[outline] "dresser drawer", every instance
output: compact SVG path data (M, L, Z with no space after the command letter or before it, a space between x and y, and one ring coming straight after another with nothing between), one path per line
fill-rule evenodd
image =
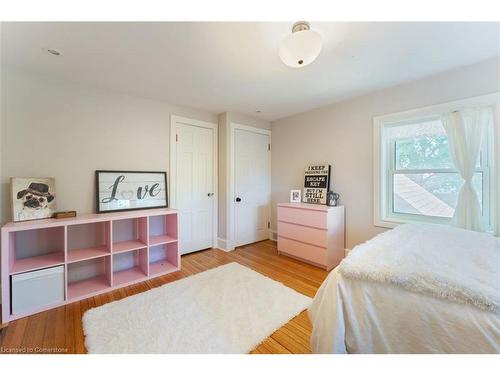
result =
M315 263L319 265L327 265L327 254L326 249L312 245L307 244L293 240L281 237L278 237L278 251L287 254Z
M327 248L328 246L328 233L326 230L294 224L283 222L278 222L278 235L290 239L296 240L317 246Z
M283 207L278 207L278 221L282 221L286 222L314 227L322 229L327 229L327 215L324 211L301 209L297 208Z

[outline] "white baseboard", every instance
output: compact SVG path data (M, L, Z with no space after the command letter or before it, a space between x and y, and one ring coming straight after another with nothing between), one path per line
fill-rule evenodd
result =
M222 250L227 251L225 252L231 251L235 249L233 245L232 247L228 240L220 238L218 238L217 241L217 247Z

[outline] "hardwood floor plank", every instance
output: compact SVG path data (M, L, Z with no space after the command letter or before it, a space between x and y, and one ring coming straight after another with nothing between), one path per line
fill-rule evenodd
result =
M2 348L10 350L11 349L15 350L18 349L22 349L21 347L25 332L25 331L29 318L24 318L14 321L15 322L10 322L8 326L4 328L5 331L2 344Z
M291 352L271 337L270 337L264 341L261 345L268 349L268 350L274 354L292 354L292 352Z
M303 335L307 340L309 340L311 331L311 327L302 325L298 319L294 318L288 323L290 326L292 328L299 334Z
M271 267L267 265L260 264L255 262L250 259L244 258L240 255L236 255L239 263L255 270L272 279L276 281L280 281L287 286L301 293L311 297L316 293L317 287L297 280L290 276L275 270Z
M303 345L302 340L296 340L296 337L291 336L287 334L284 327L278 330L271 335L272 338L291 353L299 353L303 354L306 353L310 353L309 345L306 342L306 345Z
M312 326L306 311L305 311L300 314L296 316L295 321L300 324L305 328L310 331L312 330Z
M68 352L65 346L65 339L66 316L65 311L67 307L63 306L56 309L55 314L55 321L54 326L48 326L48 328L53 328L54 334L54 344L53 342L54 349L58 350L59 353L64 354Z
M31 347L60 348L69 353L85 353L84 338L82 327L82 316L88 309L125 298L216 267L233 262L246 266L303 294L313 297L328 273L324 270L285 256L278 255L275 241L263 241L241 247L231 252L227 252L217 249L209 249L182 256L182 267L179 271L125 287L38 314L11 322L0 333L0 346L7 348L22 348L24 344ZM312 327L305 310L283 326L250 352L254 354L291 353L310 353L310 338Z
M44 333L45 335L47 317L49 313L48 311L33 315L29 320L25 330L25 332L21 346L22 348L27 348L30 353L38 354L33 350L40 348L44 346L43 339Z
M303 277L303 273L294 271L289 269L286 261L278 259L272 262L264 259L258 255L252 254L250 253L243 255L246 259L251 259L257 264L267 267L273 267L274 272L278 272L282 275L286 275L292 278L297 281L300 281L304 283L308 283L317 287L318 289L321 284L321 281L312 279L307 277ZM241 254L237 253L239 255Z
M87 352L84 345L84 338L82 326L81 315L81 310L80 305L83 300L72 304L73 316L73 324L75 340L75 353L80 354Z
M6 329L2 329L7 327L7 325L3 326L4 325L0 325L0 347L2 346L3 340L4 337L7 331Z
M74 326L73 311L72 304L65 306L65 322L66 326L65 335L65 346L68 351L68 353L75 353L75 341Z
M277 264L282 266L295 274L299 274L303 277L313 281L321 283L329 272L318 267L313 266L295 259L284 255L278 255L276 244L269 244L270 241L265 241L256 245L250 245L244 248L244 252L247 254L254 254L263 260L270 262L273 264Z
M55 336L56 330L54 329L46 329L43 337L42 342L44 347L49 350L49 349L54 348L55 344ZM55 309L47 312L48 314L46 322L46 327L57 327L56 321L57 317L57 310L59 309Z
M261 344L260 345L250 352L250 354L275 354L270 350L265 346L266 345Z
M282 333L285 337L282 338L289 340L287 341L292 343L297 344L297 350L303 350L304 353L311 353L310 342L310 336L305 336L300 333L293 328L293 326L287 324L275 333L280 334Z

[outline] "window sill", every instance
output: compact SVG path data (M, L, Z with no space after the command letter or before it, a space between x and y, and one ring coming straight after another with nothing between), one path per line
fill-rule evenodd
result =
M400 224L404 223L403 222L399 222L380 220L374 220L374 226L377 227L393 229L394 228Z
M413 217L407 217L404 216L400 217L390 217L376 218L374 221L374 226L379 227L392 229L401 224L416 223L439 224L446 225L450 225L452 219L445 218L417 217L419 216Z

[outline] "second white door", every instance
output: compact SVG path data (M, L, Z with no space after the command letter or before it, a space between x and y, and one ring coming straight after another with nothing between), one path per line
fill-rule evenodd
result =
M175 181L176 207L180 213L180 253L183 254L212 247L213 243L215 199L214 162L214 129L176 122L176 146Z
M233 203L234 211L234 245L239 246L269 238L269 229L271 194L270 141L270 135L262 132L256 132L235 128L234 133L234 199Z

